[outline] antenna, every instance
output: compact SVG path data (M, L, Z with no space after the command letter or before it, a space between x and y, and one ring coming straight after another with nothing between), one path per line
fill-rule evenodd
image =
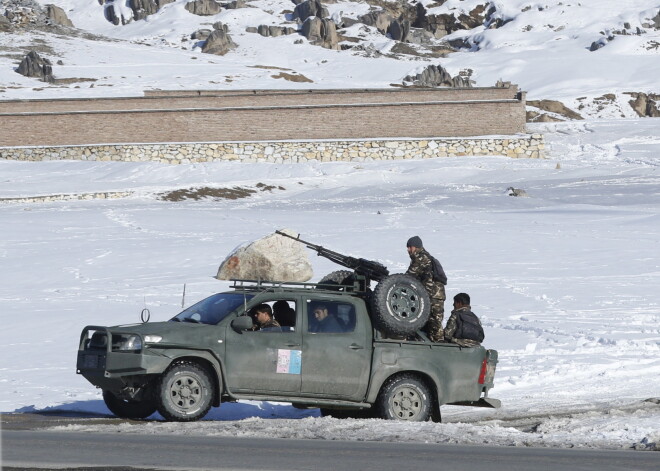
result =
M186 289L186 285L184 282L182 297L181 306L182 310L184 307L185 301Z

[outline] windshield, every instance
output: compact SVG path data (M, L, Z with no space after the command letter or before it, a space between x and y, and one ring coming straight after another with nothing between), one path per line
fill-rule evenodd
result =
M189 322L215 325L240 306L249 301L254 295L234 294L235 293L225 294L222 293L213 295L201 301L186 309L170 320L176 322Z

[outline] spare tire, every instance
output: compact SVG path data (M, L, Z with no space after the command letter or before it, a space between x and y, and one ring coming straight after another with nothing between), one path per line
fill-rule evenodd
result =
M430 313L430 299L424 285L417 279L407 274L395 274L387 277L379 282L374 291L372 299L372 307L373 321L377 329L389 336L397 337L406 336L419 330L426 324Z
M320 288L324 289L331 289L339 291L344 289L345 286L349 286L352 287L354 282L354 272L347 270L339 270L330 273L321 279L318 284L327 285Z

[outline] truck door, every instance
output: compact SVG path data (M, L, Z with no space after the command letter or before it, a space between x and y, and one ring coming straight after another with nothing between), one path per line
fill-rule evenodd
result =
M308 297L302 307L303 314L302 381L301 396L331 396L340 399L360 400L365 395L368 384L371 365L372 341L371 325L361 300L353 299L341 299L331 300Z
M236 332L231 326L227 327L226 337L225 364L227 386L233 392L256 393L265 393L277 395L299 394L301 385L301 360L302 330L299 320L298 307L300 303L294 298L268 300L266 303L274 310L275 320L281 323L281 327L271 327L261 330ZM285 313L284 304L289 308Z

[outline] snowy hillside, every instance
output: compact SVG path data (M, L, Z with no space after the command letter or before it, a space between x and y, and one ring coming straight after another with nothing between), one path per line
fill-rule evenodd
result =
M302 88L351 88L400 86L406 76L417 74L430 65L441 65L453 76L469 77L475 86L492 86L500 79L519 84L531 100L556 99L586 116L614 117L635 116L625 92L660 93L660 5L657 0L508 1L461 0L434 1L422 0L421 4L379 1L323 3L324 13L337 26L337 50L320 47L297 32L270 38L245 30L265 25L302 29L293 18L296 5L289 0L254 0L241 3L242 8L226 8L230 4L208 0L205 4L222 5L219 13L202 17L187 10L193 2L176 0L137 21L128 5L138 2L73 0L38 0L42 3L60 6L76 28L39 26L39 20L22 26L17 16L5 24L0 35L0 98L25 98L141 95L145 89ZM34 49L52 62L56 83L49 84L17 74L14 69L30 49ZM217 21L225 25L236 47L222 56L200 52L205 39L191 39L191 35L201 29L212 30ZM390 15L388 21L407 21L411 29L404 42L391 39L398 32L364 24L367 13ZM15 4L33 0L1 0L0 13L19 9Z

